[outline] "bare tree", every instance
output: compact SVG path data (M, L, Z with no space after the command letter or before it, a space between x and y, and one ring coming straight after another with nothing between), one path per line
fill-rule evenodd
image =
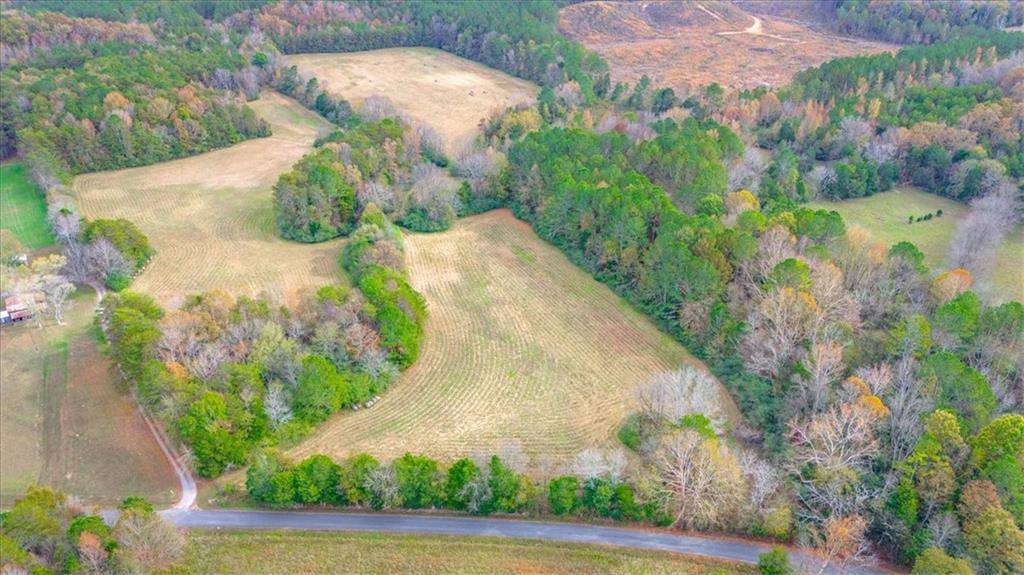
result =
M736 459L725 446L714 440L707 440L695 431L686 429L678 432L664 442L656 457L659 473L670 495L668 512L673 516L673 524L687 528L698 527L704 528L721 526L726 519L738 509L746 489L743 477Z
M293 416L288 399L287 393L283 385L279 381L274 381L267 385L264 401L264 408L267 416L274 428L290 421Z
M655 375L637 390L637 397L641 407L641 413L649 419L658 423L665 422L675 423L685 415L702 414L708 417L719 428L724 418L717 400L718 394L717 385L713 377L705 370L690 366L684 366L674 371L659 373Z
M798 496L804 504L803 512L813 521L820 522L829 517L839 517L860 512L866 503L878 495L878 489L864 484L860 479L881 449L874 430L879 415L868 402L855 401L835 405L829 410L802 421L794 421L789 426L795 449L790 461L790 470L800 485Z
M829 517L820 528L811 529L811 539L818 555L809 560L814 564L802 567L808 571L816 570L819 574L830 572L846 573L854 566L870 563L874 561L867 535L867 522L859 515Z
M133 510L127 510L122 512L114 529L113 534L119 545L119 556L131 572L154 572L168 569L182 557L185 547L185 538L179 530L155 513L146 513Z
M609 449L589 448L577 453L570 472L584 481L598 478L607 479L613 482L620 481L626 466L626 460L625 455L621 448Z
M792 362L801 360L805 352L803 345L810 338L819 322L820 308L810 294L789 288L773 289L758 298L758 305L748 319L750 330L740 343L740 352L752 370L765 376L778 377L784 367Z
M367 475L364 487L370 495L375 507L385 509L397 507L401 505L400 487L396 473L391 465L383 465L374 469Z
M76 289L74 285L61 275L54 274L45 276L39 281L39 287L44 294L49 308L55 320L59 325L63 325L63 314L68 298Z
M844 372L842 345L832 341L813 344L804 365L805 375L799 375L794 378L794 387L788 398L790 413L798 417L806 417L823 411L831 405L835 397L835 387Z
M997 250L1004 237L1021 218L1022 204L1019 192L1011 182L1004 182L997 189L985 196L972 202L969 214L958 226L949 250L948 263L952 268L962 268L970 271L976 284L985 280L990 276L996 261Z
M371 203L375 204L385 213L390 213L396 209L398 201L398 197L394 190L388 185L374 181L370 181L360 188L357 198L361 207L365 208L365 206Z

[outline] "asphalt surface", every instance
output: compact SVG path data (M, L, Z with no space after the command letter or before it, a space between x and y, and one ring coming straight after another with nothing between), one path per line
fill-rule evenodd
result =
M760 554L771 549L770 545L736 540L716 539L634 529L578 524L500 519L418 515L229 510L190 510L172 509L163 513L164 517L180 527L206 529L281 529L476 536L534 539L557 542L610 545L630 548L666 551L752 563L756 563ZM820 566L813 558L801 553L790 551L794 563L803 565L802 571L819 572ZM870 574L885 572L862 567L845 573ZM826 569L825 573L838 572Z

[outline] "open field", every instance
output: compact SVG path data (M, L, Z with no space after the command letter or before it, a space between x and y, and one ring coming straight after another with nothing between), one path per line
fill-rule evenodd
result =
M899 188L893 191L877 194L870 197L835 202L823 201L811 203L810 207L827 209L839 212L848 225L856 225L865 229L876 239L889 246L900 241L911 241L924 253L927 265L934 269L944 269L949 245L953 237L958 223L968 212L968 206L953 200L912 188ZM1004 243L1000 251L997 269L992 279L998 295L1024 302L1024 229L1018 228ZM922 216L943 209L943 217L908 225L908 216Z
M0 165L0 229L10 230L21 244L30 250L46 247L54 244L54 238L46 220L47 212L45 195L30 181L27 167L17 161Z
M757 567L739 563L663 552L630 550L603 546L478 537L276 531L265 532L192 530L186 566L178 572L191 574L238 573L378 573L427 574L442 573L517 574L530 573L563 574L603 573L610 574L664 574L694 575L711 573L754 574Z
M553 472L583 448L616 444L615 432L635 406L634 389L654 374L697 362L687 351L619 297L534 234L529 225L514 218L509 210L497 210L457 221L450 231L434 234L408 234L405 242L411 282L426 298L429 313L423 350L419 359L372 408L337 415L291 453L295 458L321 452L338 457L364 451L388 459L410 451L450 461L474 453L494 453L505 445L519 446L530 459L530 468L538 473ZM727 392L718 384L700 394L712 417L734 420L738 412Z
M687 93L714 81L727 88L749 88L784 85L799 71L835 58L893 50L897 47L882 43L835 36L812 28L808 24L772 16L754 16L729 3L713 1L695 2L656 0L644 2L604 1L573 4L561 9L559 27L564 33L604 56L610 64L613 81L623 81L635 84L645 73L656 86L671 86L679 93Z
M434 127L445 141L449 153L456 153L477 134L479 122L493 111L533 100L539 88L527 81L442 51L426 48L397 48L345 54L306 54L286 56L287 63L297 65L301 73L315 75L323 87L358 106L364 98L374 95L387 96L400 112Z
M175 498L177 483L170 467L127 393L118 389L112 364L100 352L97 341L90 332L95 298L91 290L76 294L62 327L47 321L41 329L34 323L4 327L0 335L0 436L0 505L9 505L33 483L50 485L82 497L89 502L111 504L131 494L143 495L158 503L170 502Z
M290 301L300 289L309 286L317 287L340 280L336 263L340 240L307 246L278 238L274 222L271 188L281 173L285 172L310 149L316 137L329 131L331 125L293 101L270 91L249 105L272 126L273 135L204 154L145 167L83 175L75 178L74 189L85 217L124 217L136 223L148 236L158 254L135 282L132 288L155 296L163 305L178 306L187 294L220 288L234 294L257 295L265 292L283 301Z

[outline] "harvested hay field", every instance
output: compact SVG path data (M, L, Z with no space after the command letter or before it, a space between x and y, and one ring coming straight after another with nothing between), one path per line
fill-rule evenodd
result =
M856 225L866 230L872 237L888 246L903 241L913 242L924 253L926 264L934 270L945 269L949 245L954 236L958 223L968 214L968 207L962 203L914 188L905 187L867 197L835 202L823 201L813 202L810 207L838 211L848 225ZM1019 226L1004 242L999 252L997 265L992 278L993 295L998 299L1024 300L1024 228ZM919 217L943 210L943 216L911 224L907 222L909 216Z
M0 337L0 418L0 505L9 506L32 484L48 485L78 496L91 503L112 505L129 495L142 495L157 503L167 503L175 499L178 486L173 471L126 391L119 389L113 365L100 351L97 341L90 332L95 298L91 291L76 294L61 327L46 320L42 329L33 323L5 326Z
M649 2L602 1L573 4L561 9L559 26L562 32L604 56L611 66L613 80L635 83L644 75L650 77L654 85L671 87L683 95L714 81L727 88L741 89L784 85L799 71L835 58L894 50L898 47L882 43L835 36L820 27L787 18L768 15L755 16L730 3L714 1L690 2L658 0Z
M533 100L540 89L532 83L445 52L427 48L396 48L344 54L305 54L286 56L287 63L297 65L301 73L315 76L327 90L350 101L357 107L365 97L376 95L386 96L400 112L413 119L433 126L444 140L448 153L455 153L476 136L480 120L488 117L491 112Z
M281 301L291 302L303 287L317 287L340 280L335 259L342 243L338 240L314 245L297 244L277 237L274 221L271 189L280 174L288 171L299 158L312 149L314 138L330 131L330 124L294 101L270 91L249 106L271 125L273 135L197 156L144 167L82 175L74 180L74 189L83 213L88 218L126 218L136 223L147 234L158 253L133 285L133 289L155 296L164 306L177 307L185 295L218 288L233 294L257 295L265 292Z
M424 346L419 359L372 408L338 414L290 454L296 458L319 452L338 457L365 451L386 460L413 451L449 461L476 453L493 453L507 447L521 448L533 473L555 473L583 447L616 445L615 432L635 407L635 387L657 373L699 364L687 351L614 293L571 263L559 250L538 238L527 224L514 218L509 210L498 210L460 220L449 231L436 234L409 234L406 238L407 262L414 287L424 294L429 309ZM714 417L736 421L738 411L726 391L716 383L696 400Z

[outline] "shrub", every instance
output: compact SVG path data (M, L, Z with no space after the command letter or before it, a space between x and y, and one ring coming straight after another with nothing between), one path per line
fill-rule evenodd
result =
M426 456L418 456L407 453L392 463L398 482L400 498L404 507L412 509L427 508L434 506L443 500L442 475L440 471L438 462Z
M618 439L628 448L634 451L638 451L642 442L641 424L639 414L631 414L626 420L620 428L617 434Z
M550 480L548 487L548 497L549 509L552 514L559 516L564 515L573 511L577 504L579 485L579 481L575 476L567 475Z
M761 575L791 575L795 572L790 563L788 554L784 548L776 547L769 551L764 553L759 556L758 564L758 570Z

